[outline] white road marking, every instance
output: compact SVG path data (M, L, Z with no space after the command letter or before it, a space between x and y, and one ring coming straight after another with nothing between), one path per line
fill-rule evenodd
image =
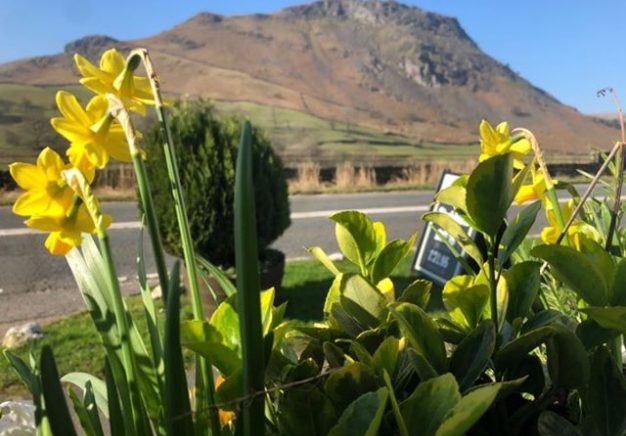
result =
M357 210L364 213L373 215L424 212L430 210L430 205L419 205L417 206L383 207L377 208L355 208L352 210ZM295 212L290 215L291 219L295 220L319 218L326 218L342 210L339 209L335 210L327 210L304 212ZM0 229L0 237L29 235L42 234L42 232L28 228L12 228L10 229ZM114 230L121 230L136 229L140 228L141 223L136 220L131 222L115 222L109 227ZM559 199L560 204L569 200L567 199ZM626 200L626 195L623 195L620 200ZM602 201L603 197L596 197L598 199Z
M431 206L425 206L420 206L387 207L379 208L361 208L353 209L368 214L387 214L398 213L419 212L423 212L429 210ZM299 212L292 213L290 216L292 220L316 218L326 218L342 210L321 210L323 211Z

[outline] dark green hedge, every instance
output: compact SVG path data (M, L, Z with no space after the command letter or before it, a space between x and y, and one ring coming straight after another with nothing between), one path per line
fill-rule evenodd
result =
M170 124L193 237L196 251L216 264L226 267L234 265L233 209L236 159L240 136L240 119L217 115L212 105L206 99L176 101L168 111ZM254 156L254 174L256 201L257 228L260 252L268 247L290 225L288 191L281 160L274 152L266 136L261 130L254 127L252 137ZM162 148L162 135L157 124L146 134L147 169L154 196L154 202L165 249L171 254L182 257L177 221L169 184Z

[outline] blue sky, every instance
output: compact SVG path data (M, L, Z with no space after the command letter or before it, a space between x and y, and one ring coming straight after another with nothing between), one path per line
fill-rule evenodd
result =
M598 99L595 90L611 85L626 99L626 60L624 53L626 40L623 22L626 17L626 0L523 0L519 1L487 0L403 0L420 8L457 17L466 31L483 50L565 103L589 113L612 111L610 99ZM0 62L31 56L56 53L62 50L65 43L89 34L104 34L123 39L147 36L168 28L200 11L209 11L226 15L236 15L256 12L268 13L303 1L283 0L231 0L227 1L165 0L0 0Z

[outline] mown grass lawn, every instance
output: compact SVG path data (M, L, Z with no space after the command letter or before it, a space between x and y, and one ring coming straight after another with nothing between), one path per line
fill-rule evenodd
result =
M104 351L100 343L99 337L87 313L82 313L44 326L45 337L40 340L16 352L27 361L29 352L38 357L42 345L52 346L61 375L74 370L97 374L101 373L104 355ZM287 262L283 283L282 296L288 303L286 317L306 321L313 321L322 319L322 310L326 293L332 281L332 274L315 260ZM0 398L18 396L27 397L27 392L4 357L0 355ZM126 300L141 333L147 338L147 329L144 321L142 304L140 296L130 296ZM394 276L397 289L401 289L415 278L415 274L409 270L412 257L408 257L398 268ZM189 304L184 304L182 318L191 318L191 310ZM339 267L345 271L349 270L349 262L338 262ZM190 362L192 356L186 355Z

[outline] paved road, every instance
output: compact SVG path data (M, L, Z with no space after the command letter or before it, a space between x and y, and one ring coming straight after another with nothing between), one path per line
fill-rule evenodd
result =
M43 246L45 236L27 229L21 224L22 220L11 213L9 207L0 207L0 334L3 326L28 319L54 317L83 306L64 258L50 256ZM290 197L292 216L292 225L272 246L285 252L289 259L309 257L304 247L314 245L322 246L329 254L337 251L333 224L327 217L334 211L349 209L359 209L369 214L373 219L383 221L387 227L389 238L405 238L415 231L422 228L421 215L427 211L432 197L432 191L406 191L398 192L329 195L294 196ZM113 215L115 223L110 235L115 252L118 273L129 291L135 290L135 260L138 238L137 210L134 203L111 202L103 204L104 211ZM153 270L148 242L144 243L149 271ZM545 219L541 215L533 230L536 234L545 223Z

